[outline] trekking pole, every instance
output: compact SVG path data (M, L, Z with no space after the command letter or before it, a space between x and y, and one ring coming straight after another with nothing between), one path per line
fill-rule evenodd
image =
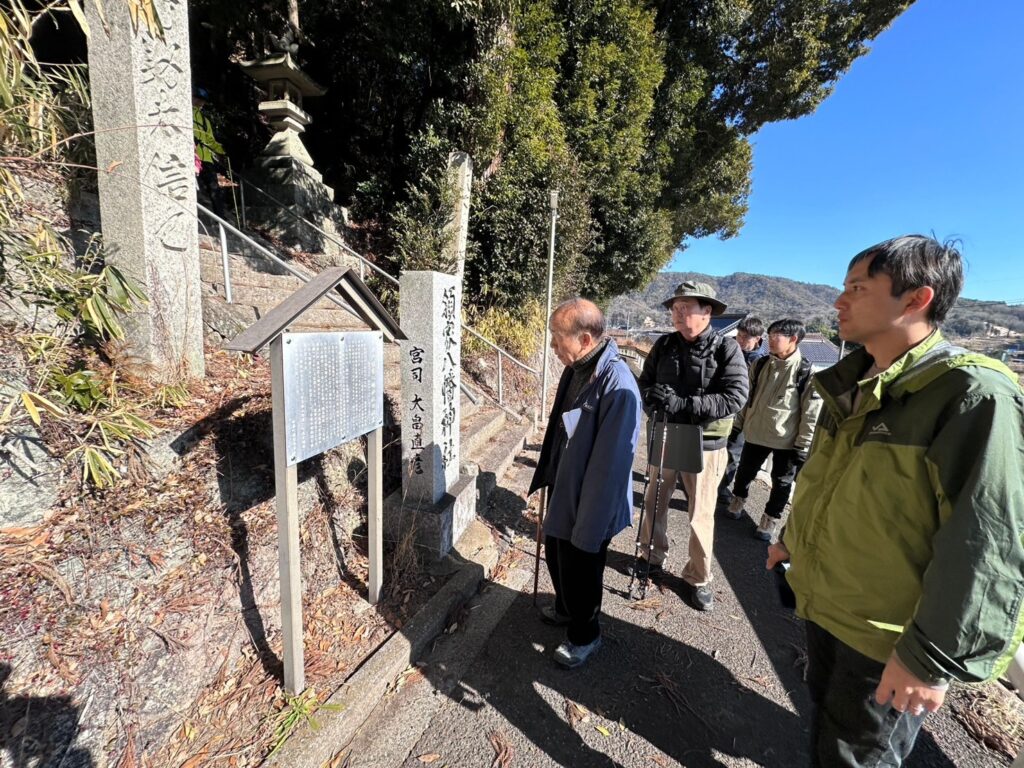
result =
M639 588L639 594L642 601L645 597L648 584L652 557L654 548L653 540L655 534L661 493L664 479L663 475L668 433L668 414L666 409L663 413L662 430L662 437L655 495L655 502L651 519L651 534L648 544L648 556L646 560L646 569L640 579Z
M639 516L637 526L633 565L628 590L628 594L632 596L635 582L641 544L641 532L647 504L646 497L650 482L652 461L651 453L653 449L657 411L652 414L654 423L649 424L648 431L647 452L645 456L645 475Z
M542 527L546 509L547 487L542 489L537 521L536 539L535 565L533 595L533 604L536 608L537 602L539 578L539 568L542 539Z

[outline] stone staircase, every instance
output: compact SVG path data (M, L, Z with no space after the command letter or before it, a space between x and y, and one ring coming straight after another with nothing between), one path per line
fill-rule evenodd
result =
M200 274L204 289L204 319L210 328L211 316L218 317L228 314L245 325L250 324L302 285L302 281L263 257L253 253L229 253L229 269L233 303L227 305L223 266L219 240L200 234ZM307 331L324 330L360 330L366 327L360 319L329 299L323 298L301 316L294 329ZM219 328L213 327L222 336L226 336Z
M256 253L229 253L229 266L233 304L227 304L220 244L217 239L200 234L200 266L203 289L203 313L209 336L215 345L234 335L253 322L299 287L302 281ZM513 416L480 393L475 404L462 392L460 434L462 463L477 465L478 509L483 509L498 482L523 448L532 431L530 420ZM358 318L325 297L308 310L292 328L299 331L364 330L366 325ZM384 387L393 402L400 402L399 348L397 344L385 344ZM401 413L395 413L396 423L401 421Z

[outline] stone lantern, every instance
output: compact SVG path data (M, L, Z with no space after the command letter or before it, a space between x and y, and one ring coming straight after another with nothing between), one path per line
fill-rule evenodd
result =
M290 53L284 52L240 64L244 71L259 83L264 96L258 107L259 111L267 116L275 133L255 162L254 181L282 205L276 203L257 191L246 191L247 212L249 220L270 228L287 243L311 252L336 253L339 249L318 233L281 209L281 205L339 239L338 231L344 226L342 210L334 204L334 190L325 184L301 138L303 132L313 119L303 108L303 99L321 96L327 91L310 78L295 62Z

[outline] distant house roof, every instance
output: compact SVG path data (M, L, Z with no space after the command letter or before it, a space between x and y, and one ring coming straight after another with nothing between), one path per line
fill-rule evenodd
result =
M711 326L720 333L726 335L733 335L738 325L747 315L734 313L724 313L721 315L711 317Z
M816 368L830 367L839 361L839 349L829 340L819 333L808 333L799 345L800 354Z

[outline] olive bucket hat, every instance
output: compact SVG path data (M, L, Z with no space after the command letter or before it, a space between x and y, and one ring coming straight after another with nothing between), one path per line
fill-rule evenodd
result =
M672 303L678 298L695 298L706 302L712 306L712 315L722 315L728 306L716 298L716 292L712 286L703 282L684 281L676 286L673 294L662 303L665 308L671 310Z

